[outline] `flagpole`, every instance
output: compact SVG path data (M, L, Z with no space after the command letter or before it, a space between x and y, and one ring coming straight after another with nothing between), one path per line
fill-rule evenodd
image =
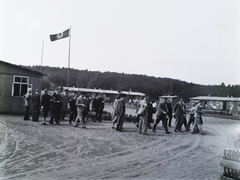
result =
M71 40L71 27L70 25L69 36L69 46L68 59L68 69L67 82L67 90L69 87L69 79L70 71L69 73L70 69L69 71L70 65L70 54Z
M44 42L43 40L42 47L41 60L41 71L42 73L42 69L43 57L43 52L44 46Z
M43 54L44 46L44 42L43 40L42 47L41 60L41 72L42 74L42 70L43 58ZM42 83L41 86L43 84L43 76L42 79ZM41 87L41 88L42 88L43 87Z

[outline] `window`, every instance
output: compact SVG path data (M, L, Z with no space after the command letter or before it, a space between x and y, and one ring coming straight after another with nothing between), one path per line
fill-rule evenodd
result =
M29 83L29 77L23 76L15 76L13 77L12 92L12 96L22 96L27 93L28 89L33 87L32 86L32 85L27 83Z

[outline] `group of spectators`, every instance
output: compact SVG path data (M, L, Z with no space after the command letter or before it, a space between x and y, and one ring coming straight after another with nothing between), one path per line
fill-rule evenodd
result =
M81 123L82 128L86 128L86 120L91 116L92 120L94 121L98 120L100 122L102 121L102 117L104 106L104 101L101 94L99 94L92 98L87 95L84 95L79 92L75 92L74 94L70 96L68 90L64 90L60 87L57 87L51 96L48 89L45 89L44 93L42 97L38 89L35 90L35 94L33 96L30 89L23 97L25 105L26 110L24 116L24 120L29 120L30 108L30 103L32 107L32 121L39 121L40 111L42 109L43 120L41 124L46 125L46 119L50 112L50 117L49 124L53 124L55 120L55 124L60 125L60 120L64 120L68 110L70 115L69 118L69 122L71 125L73 121L76 128Z

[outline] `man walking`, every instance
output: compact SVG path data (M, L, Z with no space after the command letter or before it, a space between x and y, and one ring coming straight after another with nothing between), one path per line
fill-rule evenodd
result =
M167 114L169 119L168 126L171 127L172 115L172 104L169 98L167 101L167 104L168 114Z
M86 128L85 122L83 118L84 118L84 112L86 105L86 104L82 95L81 95L77 98L76 102L77 110L77 118L76 116L74 127L77 127L78 123L78 119L82 125L82 128Z
M140 135L142 132L143 129L143 135L147 135L148 121L148 103L147 105L148 99L150 97L146 96L143 100L141 100L139 104L139 108L137 112L137 114L139 118L139 124L138 126Z
M157 125L160 121L161 119L163 122L163 126L165 129L166 134L170 134L171 133L168 129L167 122L167 116L168 112L167 103L167 97L166 99L165 97L163 102L159 102L158 106L157 107L156 120L153 126L153 132L157 133L155 132L157 132L156 129Z
M177 105L174 106L174 114L176 118L176 123L175 132L182 132L182 126L184 122L184 120L186 113L186 107L184 101L183 103L183 99L180 98L179 102L175 104Z
M153 120L153 103L152 99L151 102L149 98L148 100L148 128L151 129L152 129L151 124Z
M113 124L112 128L115 129L115 126L113 125L117 124L116 129L118 131L123 131L123 126L125 119L125 109L126 111L125 104L125 98L124 100L125 94L119 94L115 100L113 106L114 111L113 112L113 118L112 122Z
M195 103L193 103L191 109L189 111L189 116L190 114L189 119L187 125L187 129L189 132L190 128L190 125L193 124L194 124L194 119L195 107Z
M192 134L198 133L197 132L196 130L198 129L200 134L203 134L202 127L203 122L202 120L202 116L203 112L202 111L202 106L201 106L202 104L200 100L195 107L194 120L194 128L193 126Z

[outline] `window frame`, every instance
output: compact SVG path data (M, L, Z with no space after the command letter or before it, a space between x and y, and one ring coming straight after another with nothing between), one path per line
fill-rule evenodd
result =
M27 76L14 75L13 77L12 88L12 97L20 97L22 96L22 92L23 88L22 86L27 85L27 91L29 90L29 86L32 90L32 86L33 85L29 84L29 77ZM15 85L19 85L18 95L15 95ZM19 78L19 80L18 82L16 78Z

